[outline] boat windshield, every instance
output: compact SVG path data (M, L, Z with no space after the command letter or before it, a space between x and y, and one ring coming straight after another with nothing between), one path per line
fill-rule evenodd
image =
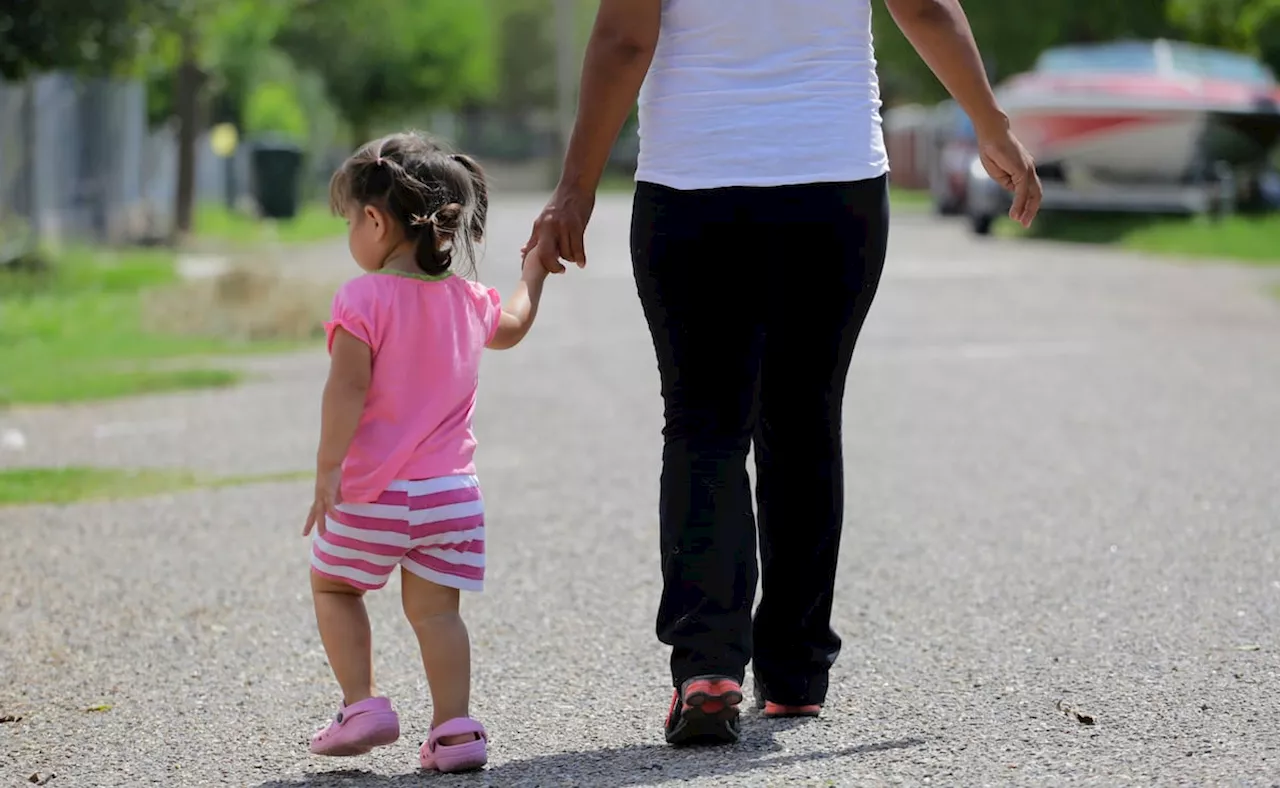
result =
M1098 46L1071 46L1049 49L1042 53L1037 62L1036 71L1048 73L1073 73L1092 72L1125 73L1150 73L1158 70L1158 63L1154 48L1150 43L1134 42L1123 42Z
M1251 57L1238 53L1202 47L1182 45L1171 46L1171 56L1173 68L1177 71L1201 78L1226 80L1265 85L1274 83L1275 77L1266 66Z
M1036 70L1042 73L1064 74L1083 73L1114 73L1124 74L1172 72L1205 79L1217 79L1264 85L1276 84L1275 76L1265 65L1250 56L1230 51L1178 42L1151 42L1125 41L1107 44L1054 47L1043 52L1036 63Z

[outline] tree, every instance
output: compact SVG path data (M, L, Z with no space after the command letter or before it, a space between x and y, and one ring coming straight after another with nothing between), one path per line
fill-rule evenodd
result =
M1280 71L1280 0L1168 0L1169 17L1198 42L1235 49L1257 55L1275 71Z
M150 44L145 68L155 75L171 76L173 80L170 109L178 122L178 177L173 234L176 240L191 231L194 212L196 144L204 120L206 92L209 87L224 88L230 84L247 96L247 76L294 7L293 0L134 0L142 5L140 15L146 27Z
M494 87L494 20L487 3L446 0L367 0L361 3L310 1L300 3L275 40L301 67L316 71L324 80L333 103L361 142L369 136L371 127L395 115L442 108L456 108L477 97L488 95Z
M15 80L34 72L62 69L81 70L96 73L107 73L130 61L137 49L138 6L119 0L11 0L0 12L0 77Z

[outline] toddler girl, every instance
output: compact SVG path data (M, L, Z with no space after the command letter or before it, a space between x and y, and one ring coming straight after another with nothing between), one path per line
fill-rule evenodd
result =
M521 341L533 323L546 272L531 253L516 290L504 305L497 292L457 275L462 262L474 268L474 248L486 229L487 189L480 167L467 156L448 152L425 137L406 132L367 143L338 169L331 182L331 203L348 221L350 252L365 274L347 283L336 293L327 329L331 366L323 397L315 497L303 534L312 534L311 583L320 637L344 697L334 721L312 738L311 752L326 755L358 755L399 739L399 722L389 700L374 693L370 627L362 594L384 586L397 565L401 570L403 608L419 642L433 705L432 727L419 755L423 768L449 772L478 768L487 763L486 729L469 716L470 652L467 629L459 613L459 590L481 590L484 571L484 506L475 474L472 423L482 349L508 349Z

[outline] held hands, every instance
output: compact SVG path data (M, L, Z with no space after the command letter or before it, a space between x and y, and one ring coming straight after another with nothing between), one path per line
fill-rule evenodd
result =
M1034 160L1008 127L1006 121L988 130L978 130L979 156L984 169L1000 185L1015 196L1008 216L1028 228L1039 211L1042 198L1042 186L1035 169Z
M549 247L542 243L538 243L531 248L522 249L522 256L521 281L527 284L534 284L541 285L550 273L561 273L565 271L565 267L559 262L554 245Z
M532 258L540 261L547 271L554 274L564 273L566 269L561 259L574 263L581 268L587 264L584 243L585 229L591 217L596 199L594 191L562 185L557 189L535 222L529 239L522 248L521 252L527 263Z
M306 537L314 528L318 528L320 534L324 535L326 516L331 516L340 500L340 489L341 467L330 470L317 472L315 487L315 497L302 533Z

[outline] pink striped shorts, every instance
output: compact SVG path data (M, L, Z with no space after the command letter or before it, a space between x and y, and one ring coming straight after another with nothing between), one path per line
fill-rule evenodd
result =
M450 476L416 481L394 481L374 503L339 503L335 516L327 517L323 534L313 531L311 571L365 590L383 588L397 565L425 580L460 590L481 591L484 573L484 506L476 476Z

